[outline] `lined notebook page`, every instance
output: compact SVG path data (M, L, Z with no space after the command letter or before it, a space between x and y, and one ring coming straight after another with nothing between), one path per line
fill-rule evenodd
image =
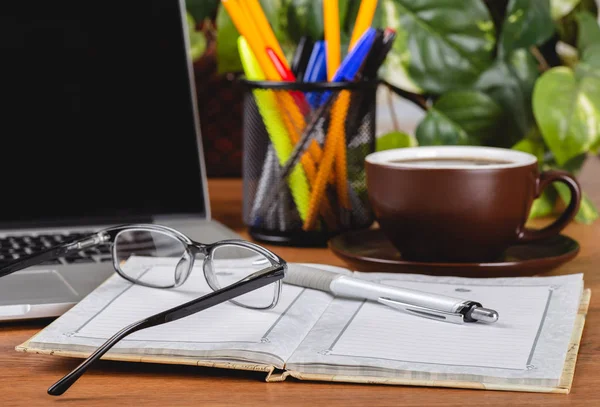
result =
M408 315L380 304L369 302L362 305L345 330L330 350L333 355L364 356L414 362L513 369L525 369L548 301L550 292L547 286L531 287L460 286L444 284L430 284L389 280L381 283L468 299L481 302L484 306L497 310L501 318L497 323L488 325L478 324L467 324L459 325L440 322Z
M142 341L199 342L259 342L266 336L281 314L296 298L302 290L300 287L290 287L276 308L259 312L227 302L213 307L185 318L136 332L126 338L121 342ZM208 286L201 271L196 269L183 286L175 289L156 289L135 285L130 286L117 296L98 314L93 317L83 326L75 332L75 336L81 337L107 339L122 327L165 310L195 299L212 291ZM166 274L172 270L168 267L157 267L149 272L160 274Z
M553 386L559 383L583 288L583 274L541 277L497 278L466 278L384 273L357 273L359 278L477 301L499 312L499 321L489 325L474 323L460 325L437 321L406 314L381 304L336 297L288 361L287 369L305 374L353 376L371 376L432 381L462 380L477 383L516 383Z
M152 355L175 355L209 359L213 358L246 361L269 364L281 368L330 303L333 297L327 293L284 284L278 305L271 310L255 310L242 307L229 302L222 303L187 317L133 333L116 344L110 352L117 353ZM132 284L116 274L29 341L32 348L91 352L125 326L201 296L212 291L206 282L200 264L194 268L185 284L175 289L155 289ZM131 275L135 272L154 273L158 276L173 268L173 261L169 259L156 259L134 258L127 262ZM260 295L260 289L250 295Z

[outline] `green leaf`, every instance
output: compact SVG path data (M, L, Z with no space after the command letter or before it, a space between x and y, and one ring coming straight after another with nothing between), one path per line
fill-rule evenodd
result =
M594 44L585 48L581 55L581 62L588 65L593 68L600 69L600 44Z
M239 55L237 45L237 39L239 34L236 28L224 7L219 7L216 18L217 34L216 48L217 58L217 70L219 74L230 72L243 72L243 67Z
M194 32L189 34L190 36L190 52L192 61L197 61L204 53L206 49L206 38L202 32Z
M188 30L188 34L190 42L190 51L191 57L194 62L198 60L202 55L206 49L206 38L202 32L196 31L196 22L194 18L188 11L186 14L187 20Z
M578 24L578 20L577 16L582 12L589 12L594 17L598 15L598 6L596 2L598 0L580 0L573 10L555 22L558 36L561 41L573 46L577 46Z
M512 147L512 149L525 152L534 155L538 159L538 163L542 163L544 158L545 150L545 146L543 140L539 140L527 138L524 138Z
M556 191L552 188L545 189L539 198L535 199L530 210L529 217L531 219L548 216L552 214L554 210L557 197Z
M578 30L577 44L582 62L594 68L600 68L600 27L597 20L590 12L585 11L579 13L576 15Z
M551 169L555 169L562 170L569 172L575 175L579 174L587 158L587 153L583 153L579 155L572 158L565 163L561 166L554 165L550 165Z
M411 147L417 146L416 140L410 135L406 133L399 131L393 131L377 137L376 142L376 151L381 151L391 149Z
M293 41L298 42L302 36L306 35L310 36L313 40L320 40L324 34L323 9L322 0L286 0L290 2L287 8L287 22L286 33ZM340 4L340 15L345 11L342 8L342 4Z
M577 42L577 46L581 53L584 53L589 46L600 44L600 27L596 18L588 11L584 11L577 14L576 18L578 26Z
M490 97L483 93L475 91L453 91L444 94L432 107L427 113L425 117L416 129L416 135L419 145L451 145L484 144L490 138L494 137L498 122L502 115L502 110Z
M553 20L558 20L567 15L582 1L580 0L551 0L550 3L551 15Z
M431 109L419 124L416 130L416 135L419 145L427 146L434 145L467 145L471 144L467 133L461 127L439 111Z
M507 9L507 13L499 40L499 55L502 59L509 55L513 51L520 48L527 48L531 46L541 44L553 35L555 28L550 11L550 5L549 0L510 0Z
M555 67L544 73L536 83L533 94L533 108L536 120L546 143L552 152L558 165L562 166L570 159L589 150L600 138L600 77L584 71L577 76L569 67Z
M513 52L508 59L508 66L509 68L518 80L519 85L526 97L526 103L530 104L530 96L534 88L536 81L540 75L537 64L537 61L529 51L525 49L520 49Z
M384 79L397 86L406 90L405 83L415 83L416 87L430 93L441 94L449 90L469 87L491 63L492 53L495 43L495 27L485 4L479 0L448 1L444 0L382 0L383 24L396 30L397 36L394 46L387 59Z
M533 124L533 114L531 108L531 95L533 87L539 75L535 59L528 50L521 49L512 53L506 61L498 59L488 70L483 73L475 84L475 88L484 92L490 96L507 112L508 122L505 128L505 136L497 140L496 145L500 147L508 147L524 137L529 131Z
M575 217L575 221L585 224L592 224L600 216L598 210L594 204L584 192L583 194L579 210ZM561 183L556 182L554 185L562 201L567 205L569 204L571 198L571 194L567 186Z
M411 56L408 47L409 33L399 28L399 17L395 10L392 0L383 0L383 6L387 9L388 13L383 13L382 20L382 25L391 27L396 30L396 37L392 45L392 48L388 54L379 72L380 77L399 88L407 91L419 94L423 93L423 90L410 75L408 68L410 64Z

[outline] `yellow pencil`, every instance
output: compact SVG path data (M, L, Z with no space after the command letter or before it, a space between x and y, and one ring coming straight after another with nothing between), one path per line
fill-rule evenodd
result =
M349 45L349 51L353 48L355 44L360 38L364 33L372 24L373 17L376 10L377 4L377 0L362 0L360 6L355 22Z
M323 0L324 33L324 37L326 46L326 60L327 76L329 81L332 80L340 64L341 58L340 35L339 10L338 0Z

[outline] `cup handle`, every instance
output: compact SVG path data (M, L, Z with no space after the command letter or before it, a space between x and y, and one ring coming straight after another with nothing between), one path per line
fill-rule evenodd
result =
M536 182L536 193L535 197L538 198L546 187L554 182L562 182L568 187L571 193L571 198L568 206L558 219L551 224L539 230L525 228L518 234L518 241L525 242L547 238L558 234L566 227L576 214L579 209L582 195L580 186L576 178L566 171L551 170L541 173Z

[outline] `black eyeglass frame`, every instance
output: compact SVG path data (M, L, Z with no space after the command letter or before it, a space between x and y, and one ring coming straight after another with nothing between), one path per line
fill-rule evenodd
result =
M288 265L284 262L278 265L271 266L263 270L256 272L233 284L188 302L129 325L118 332L110 338L72 371L59 380L48 389L48 394L56 396L61 395L75 383L95 361L99 359L118 342L127 336L137 331L180 319L191 315L203 310L227 301L273 283L280 283L285 276Z
M227 239L208 244L197 242L175 229L163 225L149 224L131 224L116 226L97 231L86 236L63 242L47 249L15 260L0 267L0 278L20 270L37 265L41 263L104 244L110 244L114 270L124 279L138 285L154 288L166 289L179 287L186 282L193 268L197 255L204 255L202 271L206 280L211 289L216 291L221 288L210 268L210 261L215 250L224 246L238 246L256 252L269 260L271 266L286 263L281 257L259 245L240 239ZM117 253L117 245L114 244L120 234L135 231L144 231L164 234L178 240L185 248L183 255L189 260L187 270L174 278L175 284L167 286L153 285L133 278L122 271ZM246 308L257 309L269 309L274 307L278 302L281 291L281 282L278 282L275 286L271 305L263 307L256 307L230 300L235 304Z
M223 240L210 244L195 242L177 230L162 225L148 224L133 224L112 227L95 232L87 236L70 240L44 250L13 261L0 268L0 278L15 272L47 261L102 244L110 244L114 269L122 277L131 283L160 289L177 287L184 283L191 273L196 255L204 254L203 270L206 279L213 292L131 324L117 332L72 371L59 380L48 389L48 394L57 396L62 394L76 382L95 361L99 359L118 342L127 336L137 331L180 319L224 302L230 301L243 307L262 310L272 308L277 305L281 291L281 283L287 272L287 262L274 253L260 246L242 239L233 239ZM176 238L185 246L185 255L189 256L189 266L183 277L175 280L176 284L165 287L146 284L130 277L121 271L115 251L115 241L120 233L136 230L151 231L167 234ZM261 254L270 262L270 266L255 272L236 282L223 288L219 287L208 267L214 249L224 245L232 245L246 248ZM258 308L238 303L235 298L270 284L275 284L274 297L270 306Z

